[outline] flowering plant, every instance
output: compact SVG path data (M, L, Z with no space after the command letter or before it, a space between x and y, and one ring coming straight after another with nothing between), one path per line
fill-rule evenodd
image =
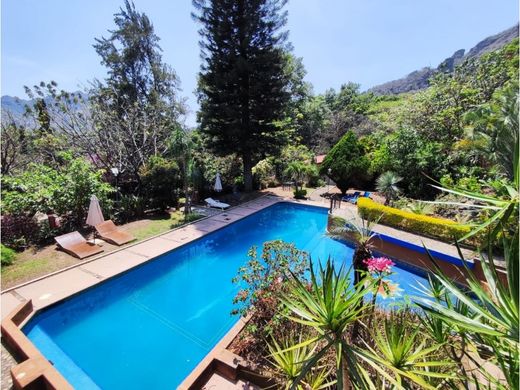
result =
M372 273L385 274L389 274L391 271L391 267L395 265L393 261L385 257L372 257L363 261L363 262L367 267L368 272Z

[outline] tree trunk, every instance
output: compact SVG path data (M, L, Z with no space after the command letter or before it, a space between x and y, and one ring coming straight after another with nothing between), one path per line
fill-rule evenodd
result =
M362 273L366 268L363 261L371 257L372 255L371 251L364 245L358 244L354 253L353 259L354 277L354 282L356 287L361 280L362 278ZM354 324L352 331L352 340L355 344L359 337L360 329L360 325L358 320ZM361 306L364 303L360 302Z
M185 170L184 183L183 188L185 196L184 215L185 219L190 212L191 206L191 200L189 196L188 185L188 173L186 168Z
M245 192L252 192L253 188L253 181L252 168L253 166L251 157L250 153L246 152L244 152L242 157L243 161L243 171Z
M348 369L347 363L345 358L342 358L341 367L343 379L342 390L349 390L352 388L352 384L350 380L350 375Z
M354 277L354 283L357 285L361 280L362 276L362 272L366 270L366 266L364 265L363 261L370 258L372 255L371 251L366 247L362 245L358 245L354 253L353 259Z

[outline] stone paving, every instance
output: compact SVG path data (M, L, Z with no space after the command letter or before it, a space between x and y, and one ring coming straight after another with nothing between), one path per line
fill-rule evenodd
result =
M8 390L13 389L12 379L10 374L10 370L12 366L16 365L16 361L11 354L6 348L2 342L1 347L1 390Z
M260 388L248 382L242 380L232 381L229 380L217 373L214 373L209 379L207 383L202 387L202 390L232 390L236 389L249 390L259 390Z

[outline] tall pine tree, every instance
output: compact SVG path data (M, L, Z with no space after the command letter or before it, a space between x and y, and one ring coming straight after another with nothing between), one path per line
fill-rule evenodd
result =
M284 72L287 32L282 31L287 19L287 12L283 10L287 0L192 0L196 11L192 16L203 26L199 31L201 37L202 63L198 88L200 108L198 118L202 132L207 135L209 147L218 155L238 154L242 158L243 166L245 190L252 191L252 167L267 154L275 151L282 146L285 140L285 132L279 124L284 117L286 106L290 99L288 74Z

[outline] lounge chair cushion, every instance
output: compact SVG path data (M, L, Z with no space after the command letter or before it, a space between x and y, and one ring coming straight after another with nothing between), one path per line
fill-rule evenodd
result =
M90 256L100 253L104 250L97 245L93 244L87 242L83 236L79 232L75 231L54 238L60 248L66 252L72 255L81 259Z
M135 238L132 234L119 230L115 224L110 220L109 220L95 226L95 228L101 238L106 241L119 246L135 240Z
M226 209L230 207L230 205L226 203L220 202L211 198L206 198L205 201L210 207L222 209Z

